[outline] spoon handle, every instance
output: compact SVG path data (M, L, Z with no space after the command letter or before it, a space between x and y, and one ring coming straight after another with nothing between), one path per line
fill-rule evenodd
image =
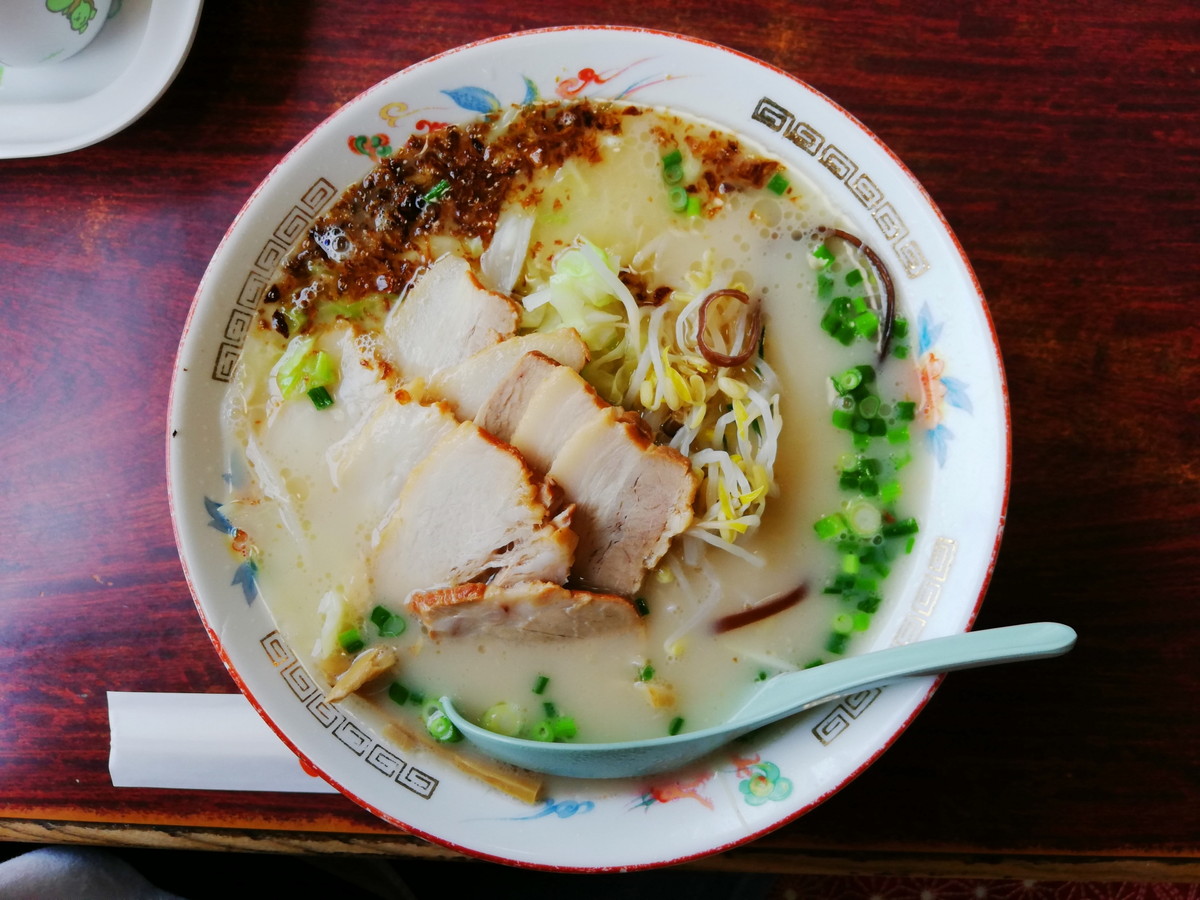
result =
M957 634L874 651L771 679L733 716L733 723L758 727L828 700L909 676L931 674L1008 662L1061 655L1071 649L1076 639L1075 631L1064 624L1041 622Z

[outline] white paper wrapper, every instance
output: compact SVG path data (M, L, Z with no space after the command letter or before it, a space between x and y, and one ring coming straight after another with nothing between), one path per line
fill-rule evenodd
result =
M109 766L113 786L250 791L336 793L327 782L304 771L298 760L241 694L207 694L107 692L111 740Z

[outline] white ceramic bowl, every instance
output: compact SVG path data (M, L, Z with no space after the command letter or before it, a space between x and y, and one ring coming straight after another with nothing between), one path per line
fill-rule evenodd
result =
M0 67L32 67L65 60L87 47L101 30L110 12L111 0L81 0L73 3L68 0L0 0Z
M284 741L345 794L389 822L469 854L518 865L585 871L657 867L721 851L764 834L810 810L860 773L911 723L937 684L929 677L852 696L796 718L789 727L760 736L699 776L665 776L642 782L556 782L551 796L532 808L482 785L434 755L410 756L380 739L380 724L331 706L275 627L263 602L249 602L226 536L214 523L208 503L225 495L217 411L267 278L290 244L342 189L364 176L377 156L431 122L462 122L494 107L577 89L582 97L625 98L695 114L739 132L804 172L840 204L859 234L873 244L893 273L901 309L914 324L913 346L939 399L939 423L926 436L935 461L931 497L909 573L891 586L862 650L967 630L977 613L998 549L1008 491L1009 447L1008 411L999 351L983 299L961 249L929 197L891 152L845 111L794 77L742 54L700 40L631 28L574 27L513 34L446 52L386 79L345 106L288 154L251 197L223 239L198 290L182 341L172 391L168 445L170 492L179 549L201 616L222 658L246 694Z

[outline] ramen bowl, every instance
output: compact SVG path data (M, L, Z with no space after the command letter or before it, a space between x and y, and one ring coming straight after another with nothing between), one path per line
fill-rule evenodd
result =
M867 767L908 727L932 695L937 680L929 676L853 694L759 733L684 771L632 780L550 779L535 801L522 801L466 772L445 755L394 739L387 722L371 706L328 703L325 682L279 626L258 590L255 563L231 551L229 524L220 513L231 472L219 425L223 401L272 275L292 245L340 194L416 134L546 98L590 98L664 107L723 126L799 172L838 206L848 227L872 246L891 274L899 311L908 322L907 345L920 389L924 425L917 439L929 473L922 523L867 630L854 640L853 653L966 631L976 616L998 551L1008 490L1009 426L1001 359L985 303L961 249L930 198L896 157L847 112L793 76L737 52L685 36L617 27L570 27L513 34L448 51L398 73L366 91L323 123L282 160L250 198L223 238L199 287L182 339L172 387L168 444L170 499L181 557L203 624L240 688L285 743L343 794L395 826L466 854L513 865L575 871L627 870L668 865L726 850L769 832L822 804Z

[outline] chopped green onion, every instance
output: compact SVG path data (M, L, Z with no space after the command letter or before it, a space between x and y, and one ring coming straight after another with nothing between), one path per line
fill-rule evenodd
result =
M401 635L406 631L407 623L404 618L381 605L377 605L371 612L370 619L375 625L381 637L396 637Z
M813 256L820 260L823 264L823 268L828 268L834 262L834 256L832 252L826 244L822 243L813 249Z
M881 529L881 533L886 537L896 537L916 534L919 531L918 524L912 517L884 524Z
M848 393L858 387L862 382L862 374L858 368L851 368L839 375L834 377L833 381L837 390L841 393Z
M845 613L835 616L833 623L833 629L836 634L841 635L849 635L854 629L854 620L852 616Z
M878 316L872 310L867 310L858 314L855 318L853 323L855 330L859 336L866 338L874 338L878 332L879 324Z
M548 719L551 719L557 716L557 710L554 703L548 701L543 703L543 710Z
M855 286L861 283L863 279L863 272L859 269L854 269L846 273L845 282L848 286Z
M550 680L548 676L540 674L537 678L532 689L533 694L541 695L544 691Z
M788 180L781 173L776 172L769 181L767 185L768 190L777 195L783 195L787 190L789 186Z
M832 423L835 427L846 430L850 430L854 428L859 419L851 412L839 409L832 410L831 419Z
M326 387L322 385L309 389L307 394L316 408L320 410L326 409L333 405L333 399Z
M344 651L349 654L353 654L357 653L363 649L365 644L357 628L351 627L338 634L337 639L339 644Z
M814 528L818 536L821 540L829 540L839 537L847 531L848 526L846 520L839 514L834 513L819 520L814 524Z
M882 601L878 595L871 595L860 600L857 604L857 609L869 614L874 614L878 609Z
M824 660L818 658L811 660L802 667L804 669L810 669L815 668L824 664Z
M388 689L388 695L391 700L397 704L402 706L406 704L410 697L410 692L405 686L398 682L393 682Z
M874 579L864 577L860 577L855 579L855 590L867 593L874 593L878 587L878 582Z
M436 201L442 197L450 188L450 184L448 180L442 179L429 190L422 198L428 203Z
M439 702L429 704L425 711L425 722L428 733L436 740L441 743L451 743L461 741L463 737L461 733L447 715Z
M664 167L663 178L666 183L672 185L678 185L684 180L684 173L682 165L676 164Z
M896 444L907 443L910 439L908 428L904 426L889 429L887 433L887 439L889 443Z
M700 199L698 195L693 194L689 194L686 209L686 215L693 217L700 215L701 209Z
M533 735L535 740L547 742L561 742L574 738L577 733L577 726L573 718L554 715L549 717L541 722L535 727Z
M668 168L672 166L677 166L681 164L683 160L682 153L679 148L675 148L662 156L662 163L664 168Z
M832 632L826 644L826 650L831 653L840 655L844 654L849 642L849 635L836 632Z
M672 736L679 734L684 724L684 719L681 717L675 717L671 722L668 729L668 734Z
M915 417L916 403L911 401L902 401L895 404L896 418L901 421L913 421Z
M655 670L653 666L649 664L647 664L639 670L639 674L638 681L643 682L647 682L653 679L655 674Z
M685 212L688 208L690 198L686 189L680 185L675 184L668 189L668 198L671 208L678 212Z
M881 500L887 504L893 504L902 494L902 486L898 479L894 479L886 482L880 486L879 495Z

